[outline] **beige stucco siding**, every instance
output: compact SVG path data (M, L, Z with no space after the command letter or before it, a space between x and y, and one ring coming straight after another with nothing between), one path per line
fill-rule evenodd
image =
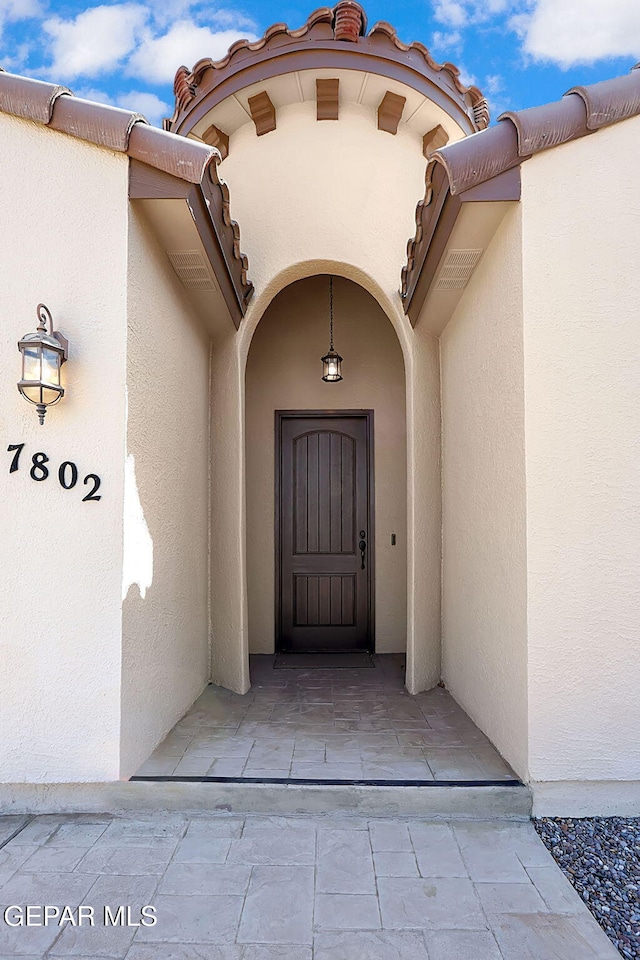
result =
M127 384L128 393L125 510L122 693L122 776L131 775L198 695L208 680L208 603L209 339L201 322L195 318L171 266L141 214L132 203L129 218Z
M441 338L443 453L443 676L449 690L522 777L527 772L527 676L523 354L520 208L508 212L474 274L453 317Z
M637 692L640 669L640 366L640 185L640 119L635 118L535 157L522 166L525 333L525 363L529 634L530 771L534 781L640 780L640 699Z
M328 277L322 276L300 281L283 291L269 307L253 338L246 373L246 430L249 635L250 651L260 653L274 651L274 411L280 409L373 409L374 415L376 615L376 649L379 653L406 650L406 452L404 368L401 349L392 325L372 297L356 285L340 278L334 281L336 347L344 358L342 383L330 384L322 382L320 358L328 349ZM391 546L391 533L397 533L397 546Z
M119 773L122 535L126 312L127 158L22 120L0 115L0 203L3 239L0 260L0 407L4 445L24 443L19 470L9 475L9 454L5 452L0 477L0 525L3 551L0 608L0 782L45 782L117 779ZM39 425L35 410L16 391L21 366L16 341L36 326L35 307L44 300L70 344L70 359L63 369L66 397L47 413L44 426ZM64 490L58 481L58 466L66 459L77 464L80 479L73 490ZM41 483L30 479L31 456L40 450L49 457L49 477ZM101 476L100 501L81 502L90 487L82 482L89 472Z
M316 122L316 104L307 102L279 108L276 131L257 138L253 124L246 124L232 136L229 156L221 166L221 174L229 183L232 213L242 226L242 245L249 258L252 279L259 294L273 278L297 263L318 259L330 259L355 266L374 278L389 298L396 298L401 268L406 258L406 243L415 230L415 204L423 197L425 164L419 136L402 126L396 136L377 129L375 112L360 105L344 104L338 121Z

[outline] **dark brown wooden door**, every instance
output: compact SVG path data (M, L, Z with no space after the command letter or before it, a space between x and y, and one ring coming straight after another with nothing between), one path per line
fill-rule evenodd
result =
M343 413L279 412L276 421L276 470L277 474L276 537L278 560L276 603L276 650L301 652L348 651L372 649L372 483L372 412L347 412Z

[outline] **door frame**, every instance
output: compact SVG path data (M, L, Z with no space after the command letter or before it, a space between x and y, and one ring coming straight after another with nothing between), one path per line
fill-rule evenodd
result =
M374 411L370 409L318 409L314 410L275 410L275 449L274 472L275 504L275 653L279 652L282 622L281 560L282 540L282 503L281 498L282 428L283 420L290 419L359 418L365 421L367 445L367 501L368 505L367 538L368 640L367 650L371 653L375 653L375 498L374 449Z

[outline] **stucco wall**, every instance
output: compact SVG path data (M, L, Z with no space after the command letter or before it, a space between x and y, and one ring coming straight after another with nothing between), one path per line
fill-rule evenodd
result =
M5 452L0 478L0 524L3 552L0 608L0 780L7 782L114 780L119 774L122 535L126 309L127 159L37 125L0 114L0 205L4 235L0 260L0 413L4 452L9 444L25 443L18 471L9 475L10 455ZM66 397L47 413L44 426L39 425L35 410L16 391L21 366L16 341L36 326L35 307L40 300L48 305L60 330L70 339L70 359L63 369ZM80 478L74 490L63 490L58 481L58 467L65 459L77 463ZM32 455L39 450L48 454L50 474L46 481L34 483L29 474ZM89 488L81 482L88 472L101 476L100 501L81 502Z
M248 656L245 519L244 428L244 364L241 356L239 335L230 331L213 342L211 358L211 549L210 553L211 615L211 681L240 693L246 693L250 685Z
M129 218L127 379L127 485L125 490L123 616L121 775L130 776L196 698L208 680L208 614L209 336L192 312L183 290L143 216L132 203Z
M441 337L443 464L443 676L448 689L521 776L527 775L527 681L524 417L521 246L521 213L518 207L508 212L475 272L454 315Z
M533 781L574 780L563 800L555 790L553 804L576 803L580 781L640 781L640 700L637 681L640 676L640 472L638 459L640 428L640 189L638 178L640 119L633 119L535 157L522 166L525 330L525 378L527 454L529 646L530 771ZM600 813L615 808L617 794L614 788L591 794ZM640 785L635 790L636 813L640 802Z
M401 349L392 326L374 299L359 286L341 278L334 279L335 346L344 358L342 382L333 385L322 382L320 358L328 348L328 277L322 275L292 284L272 302L253 337L246 373L246 452L248 548L247 565L250 651L264 653L274 650L274 411L278 409L374 409L375 512L375 583L376 650L381 653L406 650L406 452L404 368ZM397 533L397 546L391 546L391 533Z
M231 212L242 226L242 246L249 257L252 279L259 291L290 265L313 259L331 259L358 267L374 278L388 296L396 299L401 269L406 259L406 242L415 232L415 205L424 195L425 162L419 136L402 126L396 136L377 129L374 111L360 105L343 104L338 121L316 121L316 104L308 102L279 108L276 130L257 138L253 124L245 124L231 138L229 157L221 164L221 173L230 186Z

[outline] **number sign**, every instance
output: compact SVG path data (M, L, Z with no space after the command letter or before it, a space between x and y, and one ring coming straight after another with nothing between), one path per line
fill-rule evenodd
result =
M73 462L67 460L60 464L57 473L59 484L65 490L72 490L77 484L79 477L78 466ZM47 465L50 461L48 456L40 451L32 454L29 475L36 482L46 481L50 475L50 470ZM83 480L83 486L91 485L89 489L82 498L82 502L95 501L100 501L103 494L98 494L101 484L101 479L96 473L88 473ZM13 454L9 468L9 474L19 471L21 457L25 444L9 444L7 451Z

